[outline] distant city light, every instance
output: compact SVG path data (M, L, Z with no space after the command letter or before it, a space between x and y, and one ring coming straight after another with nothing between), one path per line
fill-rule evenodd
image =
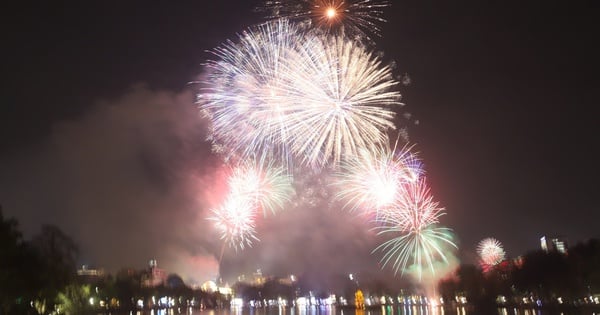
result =
M238 307L242 307L244 304L244 302L242 298L235 298L231 300L231 306Z

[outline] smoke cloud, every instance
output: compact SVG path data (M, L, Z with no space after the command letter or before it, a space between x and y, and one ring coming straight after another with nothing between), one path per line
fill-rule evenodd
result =
M380 282L390 286L404 286L403 280L380 268L378 253L370 253L379 241L363 217L340 210L327 200L327 183L317 175L307 175L298 182L296 200L277 214L259 218L256 235L261 239L253 247L237 252L224 246L207 219L210 210L222 201L226 191L225 168L220 158L211 152L210 144L206 142L206 123L199 114L191 91L176 92L152 90L143 85L137 85L116 99L95 102L84 115L71 120L56 122L48 136L38 143L0 160L0 198L6 215L17 217L27 238L38 232L41 224L55 224L73 238L81 247L81 263L104 268L111 273L125 267L142 269L150 259L156 259L160 267L179 275L189 284L197 284L220 277L231 284L242 274L249 275L259 269L266 275L285 276L292 274L309 280L312 285L324 289L339 285L335 281L353 274L359 282Z

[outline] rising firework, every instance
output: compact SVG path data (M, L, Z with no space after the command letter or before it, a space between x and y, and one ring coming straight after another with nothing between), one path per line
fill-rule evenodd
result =
M343 156L356 155L359 149L370 150L387 141L387 130L393 129L394 105L401 105L399 92L394 89L399 83L393 78L391 68L383 64L380 58L371 53L361 44L347 40L342 37L329 37L303 33L285 20L276 20L251 29L241 36L238 43L228 42L214 51L221 60L208 62L208 66L212 71L198 97L198 101L203 112L212 122L211 139L228 156L237 156L242 159L255 155L278 156L288 164L291 156L298 158L302 164L321 167L329 164L337 165Z
M478 243L477 249L480 259L480 264L483 270L487 272L497 265L505 259L505 252L501 243L497 239L493 238L485 238Z
M266 11L269 18L285 18L297 21L308 22L311 26L315 26L327 33L344 31L367 39L369 35L373 35L380 36L381 30L380 24L385 22L383 10L390 5L390 1L382 0L267 0L263 6L259 7L259 11Z
M401 198L393 212L389 211L384 215L378 216L379 230L378 235L393 235L394 237L379 245L374 251L381 250L384 254L381 260L383 267L391 265L395 273L404 274L407 270L416 268L419 279L424 269L429 269L431 273L435 274L435 263L440 262L448 263L447 254L449 250L456 247L451 230L447 228L438 226L440 217L444 214L444 209L439 207L438 203L433 201L433 197L429 194L429 190L425 185L425 181L422 179L416 182L408 183L402 186Z
M410 152L410 147L397 148L397 141L394 147L382 146L374 151L361 151L359 155L344 162L337 173L333 186L337 188L335 199L345 201L344 207L352 210L361 209L366 212L373 212L378 213L387 209L392 208L397 201L402 198L402 185L417 181L423 173L420 162L416 155Z

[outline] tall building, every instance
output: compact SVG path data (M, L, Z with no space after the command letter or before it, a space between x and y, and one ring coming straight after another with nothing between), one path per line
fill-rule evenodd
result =
M544 236L540 238L541 246L542 250L546 252L558 252L564 254L566 254L568 250L568 243L566 238L561 236Z

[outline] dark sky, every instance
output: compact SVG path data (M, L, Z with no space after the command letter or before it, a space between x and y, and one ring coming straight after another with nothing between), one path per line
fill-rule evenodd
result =
M214 200L221 165L204 142L206 124L195 110L193 88L188 83L202 74L202 63L210 56L206 52L247 27L264 20L252 10L257 1L196 1L120 3L116 1L23 3L9 10L2 32L3 74L0 135L0 199L5 215L16 217L28 237L44 223L57 224L82 245L82 261L115 269L122 266L142 267L147 259L157 256L166 268L199 279L198 268L216 270L214 257L221 247L205 221L206 210ZM485 1L394 0L376 48L397 65L398 74L408 73L412 84L401 88L406 109L418 123L409 125L409 134L423 160L433 194L448 211L442 222L455 230L460 247L458 256L471 263L478 241L493 236L503 243L508 255L514 257L539 246L539 238L545 234L565 235L573 243L599 236L600 213L596 199L599 177L597 123L599 51L595 44L600 34L595 29L597 10L590 1L561 2L508 0L491 4ZM242 253L227 252L224 264L226 270L263 268L272 272L298 272L326 263L345 272L362 269L377 258L354 259L363 263L348 264L347 256L369 256L373 235L368 231L357 232L356 222L339 212L287 214L265 223L259 246ZM311 243L286 271L281 256L289 257L294 245ZM315 262L301 257L316 257L331 250L337 255ZM313 221L309 228L295 223Z

